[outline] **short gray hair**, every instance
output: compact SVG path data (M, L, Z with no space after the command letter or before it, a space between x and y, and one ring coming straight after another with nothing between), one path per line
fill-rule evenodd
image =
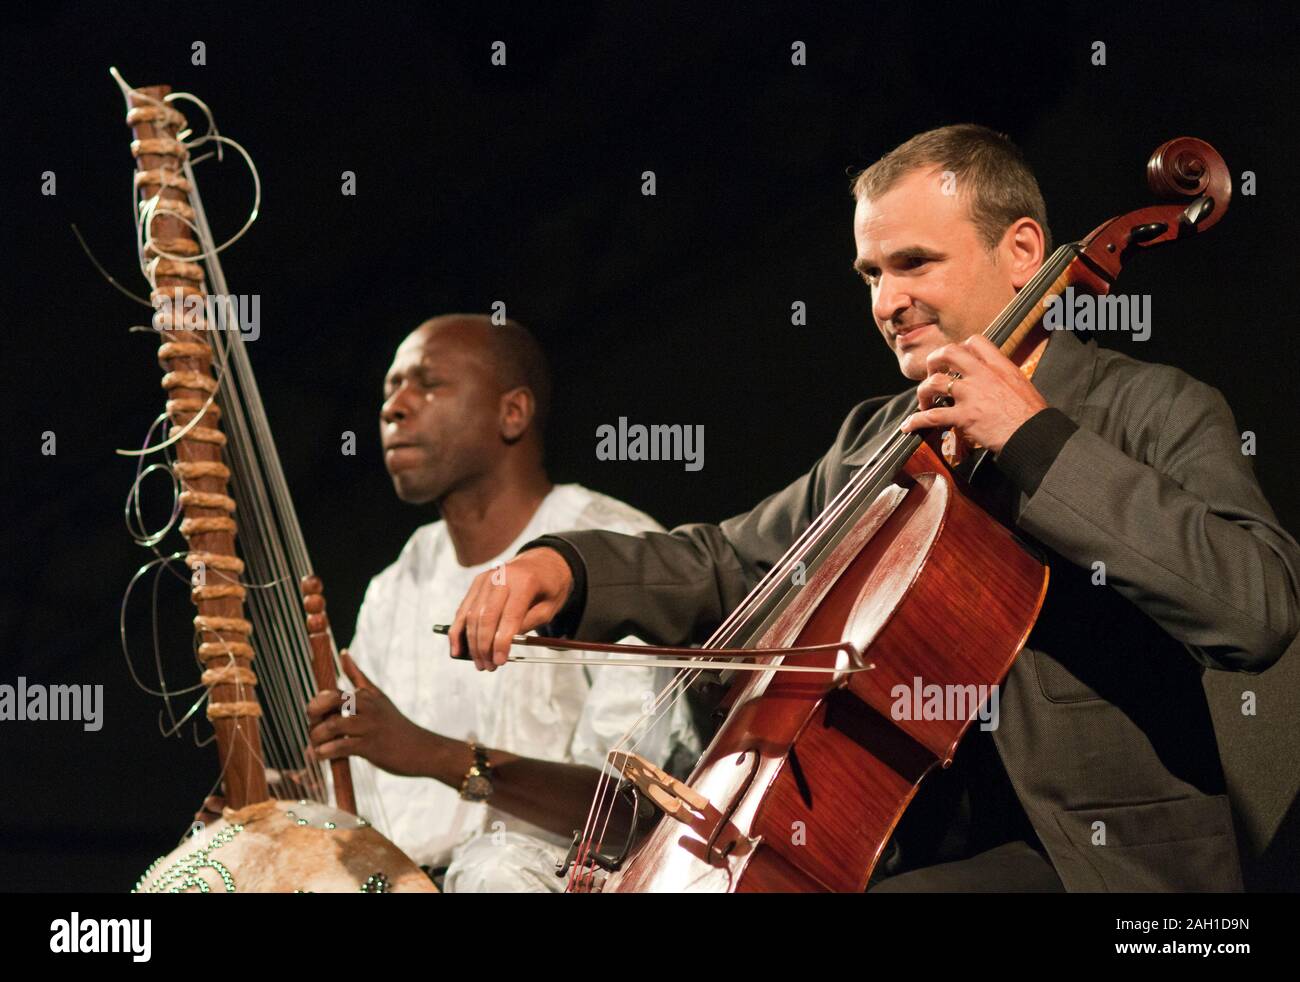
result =
M1052 242L1044 200L1035 177L1020 151L1006 135L977 124L956 124L927 131L912 137L854 177L850 191L858 200L877 198L890 190L907 174L921 167L932 166L954 173L959 188L965 189L971 219L988 249L994 251L1008 227L1022 217L1030 217L1043 228L1046 251L1050 255Z

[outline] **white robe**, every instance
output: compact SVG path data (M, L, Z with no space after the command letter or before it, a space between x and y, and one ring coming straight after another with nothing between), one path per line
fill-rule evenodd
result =
M571 529L606 529L628 533L662 529L653 519L625 504L575 484L554 486L517 540L492 561L473 567L460 567L443 521L417 528L395 563L370 581L350 651L362 671L416 724L445 736L536 759L601 766L608 750L641 716L648 702L672 679L672 669L508 664L492 673L476 671L472 663L450 660L447 637L432 633L434 623L449 623L475 576L513 557L522 544L543 534ZM569 842L484 803L463 802L457 791L431 778L395 777L354 756L360 805L375 812L365 816L420 865L448 866L447 891L561 891L565 881L555 875L555 864L564 856ZM698 754L699 742L680 699L671 713L640 739L635 751L662 765L679 742ZM364 791L373 782L379 802L366 803ZM536 655L538 649L515 649Z

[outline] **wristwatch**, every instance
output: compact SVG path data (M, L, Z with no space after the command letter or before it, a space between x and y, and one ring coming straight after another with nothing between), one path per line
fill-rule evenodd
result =
M460 796L463 800L475 802L484 801L491 796L493 789L491 770L486 751L473 741L469 741L469 746L474 759L465 776L460 789Z

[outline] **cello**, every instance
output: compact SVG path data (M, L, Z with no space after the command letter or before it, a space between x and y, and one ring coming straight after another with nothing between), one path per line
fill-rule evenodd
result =
M660 714L705 672L742 658L746 669L728 692L726 716L687 780L678 780L635 754L625 741L610 754L610 770L621 779L603 784L567 861L571 892L767 892L860 891L866 888L894 830L927 776L950 765L980 706L942 719L897 718L894 692L921 679L946 691L990 692L1003 682L1030 634L1046 596L1049 570L1030 547L979 505L952 468L969 451L931 433L892 433L699 649L628 647L516 635L514 643L559 649L618 651L651 659L700 659L657 699L649 714ZM1225 214L1231 195L1230 175L1220 154L1202 140L1182 136L1158 147L1147 163L1147 185L1160 202L1111 218L1081 240L1058 247L983 334L1029 377L1048 341L1044 312L1067 288L1100 296L1109 293L1131 254L1208 230ZM640 841L611 856L604 843L615 798L614 790L649 798L662 813Z

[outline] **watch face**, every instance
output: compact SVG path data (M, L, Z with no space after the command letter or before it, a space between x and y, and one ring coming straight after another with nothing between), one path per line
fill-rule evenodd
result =
M482 800L487 798L493 790L492 782L488 778L473 774L466 779L462 795L469 800Z

